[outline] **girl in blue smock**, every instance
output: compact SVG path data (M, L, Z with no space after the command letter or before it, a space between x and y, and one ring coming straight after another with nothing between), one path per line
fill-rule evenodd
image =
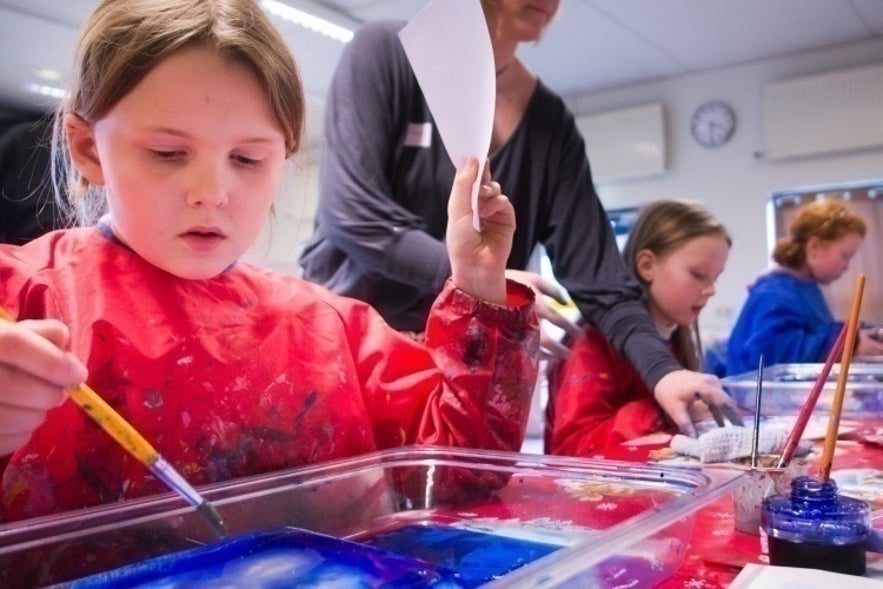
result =
M756 369L760 354L764 355L766 364L821 362L825 360L844 324L835 320L823 296L820 286L832 283L848 269L849 263L864 239L866 226L862 218L840 200L818 200L803 206L789 227L789 236L780 239L772 256L777 265L750 286L748 296L729 339L727 354L727 374L739 374ZM883 355L883 343L874 339L870 331L862 330L857 337L855 355Z

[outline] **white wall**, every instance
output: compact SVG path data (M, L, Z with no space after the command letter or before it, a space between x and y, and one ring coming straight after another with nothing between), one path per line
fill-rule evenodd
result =
M678 197L699 200L726 225L735 241L727 267L718 284L718 291L701 318L704 339L710 340L727 334L744 299L745 287L770 263L766 233L766 202L770 191L791 187L883 178L883 149L782 160L763 159L762 109L762 87L770 82L883 61L883 40L846 45L733 67L568 98L567 102L577 116L654 102L664 102L667 115L668 170L661 176L597 185L599 194L606 208L638 205L655 199ZM711 98L723 99L734 107L739 125L730 142L717 149L705 149L695 143L689 133L689 117L699 104Z
M307 146L288 163L281 187L273 206L273 214L264 225L263 229L247 258L278 271L299 276L298 259L301 245L312 236L314 218L318 200L318 171L316 163L316 148Z
M702 316L702 329L705 340L726 335L742 303L746 285L767 266L769 258L766 234L765 206L769 192L789 187L883 178L883 149L788 160L769 160L754 155L763 150L761 100L763 86L769 82L883 61L883 39L840 46L786 57L568 98L567 102L577 116L662 101L667 112L668 172L657 177L599 185L597 189L606 208L638 205L655 199L676 197L700 200L727 226L735 242L726 270L719 281L717 293ZM252 257L282 272L297 273L298 246L310 236L317 198L316 147L308 147L297 158L276 203L276 217L266 229ZM705 149L694 143L689 134L689 120L693 109L710 98L724 99L735 109L739 125L731 141L719 149Z

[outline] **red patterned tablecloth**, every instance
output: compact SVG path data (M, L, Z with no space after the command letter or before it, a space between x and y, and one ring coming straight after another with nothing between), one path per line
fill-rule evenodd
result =
M760 537L736 531L734 525L734 507L732 496L726 496L701 510L698 514L685 557L675 573L656 587L666 589L714 589L728 587L746 563L768 563L767 557L762 550ZM853 430L838 442L833 460L832 479L845 481L863 477L865 481L872 479L877 484L876 491L883 487L883 445L879 444L883 428L854 423L842 422L841 428ZM651 452L668 444L626 446L604 453L607 458L624 460L651 461ZM863 498L871 503L875 516L883 513L883 493L874 495L875 487L863 487ZM809 473L814 474L820 459L822 441L814 442L813 450L807 459ZM868 553L869 566L875 569L883 569L883 555ZM874 519L874 527L883 527L883 515Z

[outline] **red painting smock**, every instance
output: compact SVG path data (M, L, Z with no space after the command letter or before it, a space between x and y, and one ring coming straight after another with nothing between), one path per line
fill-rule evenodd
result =
M578 456L589 456L606 448L619 445L624 441L661 431L674 433L676 429L661 408L633 365L611 345L599 331L587 327L576 340L566 361L553 367L549 373L549 400L546 410L545 449L550 454Z
M369 305L335 295L321 287L240 262L212 280L184 280L158 269L93 227L53 232L22 247L0 246L0 303L18 319L57 318L71 328L71 349L88 365L88 384L126 419L192 484L198 485L407 444L420 443L517 450L523 438L536 371L538 333L530 289L510 282L506 307L474 299L448 282L435 305L427 325L425 346L392 330ZM92 421L71 399L50 411L27 444L7 458L2 478L2 518L15 520L165 491L161 483Z

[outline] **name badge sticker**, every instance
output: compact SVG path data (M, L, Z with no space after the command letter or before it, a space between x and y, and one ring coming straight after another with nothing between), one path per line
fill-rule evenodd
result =
M404 146L409 147L430 147L432 138L432 123L428 122L424 123L408 123L404 139Z

